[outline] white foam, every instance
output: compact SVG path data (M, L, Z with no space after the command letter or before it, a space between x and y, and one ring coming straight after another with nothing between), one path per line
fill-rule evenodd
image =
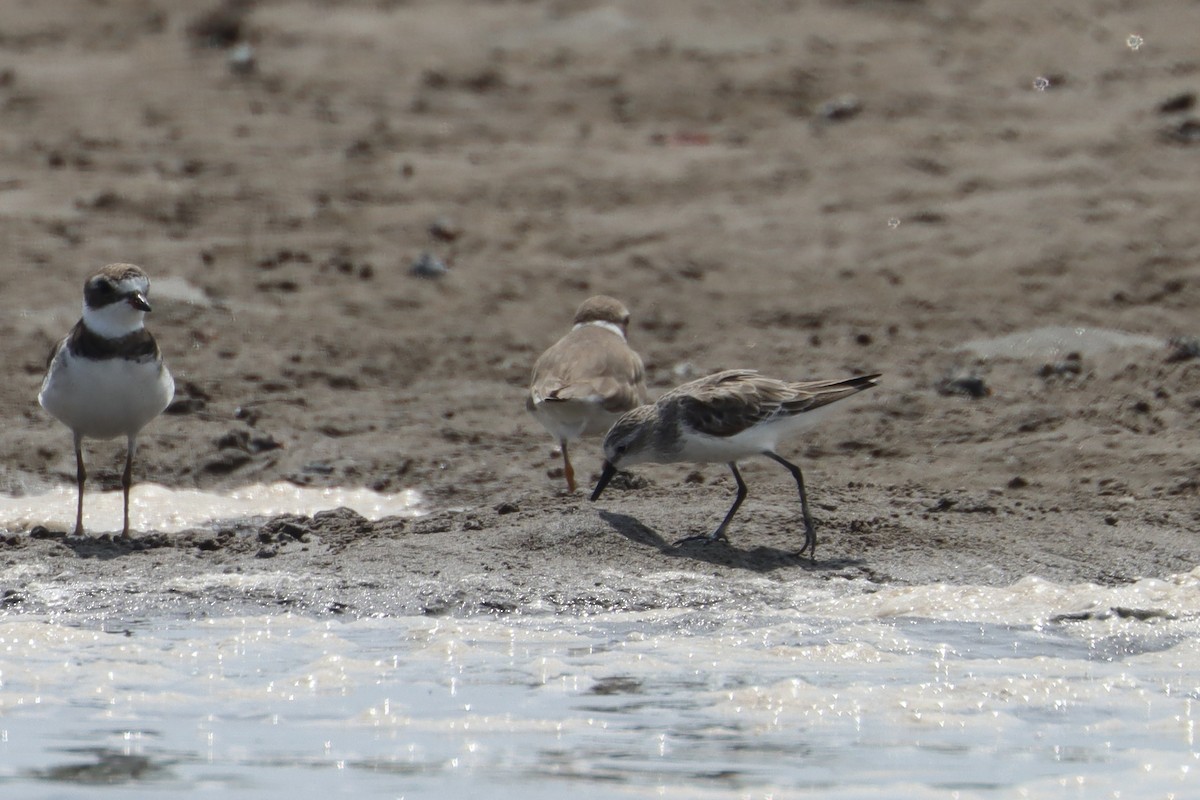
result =
M363 488L310 488L279 482L252 485L221 493L189 489L174 489L151 483L137 483L131 492L130 507L131 527L139 531L157 531L170 533L206 525L215 521L291 513L310 515L323 510L347 507L372 520L388 516L417 516L424 513L422 496L415 489L386 494ZM71 486L60 486L47 493L20 497L0 497L0 530L23 531L41 525L53 530L70 530L74 524L76 489ZM89 533L111 532L120 529L122 514L122 492L89 492L84 499L84 526Z
M1106 618L1117 608L1151 612L1165 618L1195 617L1200 605L1200 566L1190 572L1161 578L1145 578L1129 584L1107 587L1089 583L1059 585L1034 576L1024 578L1011 585L999 587L942 584L909 586L899 585L883 586L869 593L815 596L807 608L812 613L833 618L868 619L915 618L1000 625L1040 625L1059 615L1092 615L1100 619Z

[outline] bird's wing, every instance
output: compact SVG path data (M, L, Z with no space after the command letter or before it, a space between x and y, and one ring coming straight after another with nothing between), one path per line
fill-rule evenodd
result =
M597 329L581 328L560 340L540 357L534 368L530 390L531 403L579 400L598 404L607 411L615 413L631 409L644 402L646 395L644 367L640 357L611 332Z
M849 379L801 382L787 382L765 377L753 370L726 370L683 385L661 397L658 403L678 403L684 418L694 430L716 437L730 437L781 414L790 416L819 408L875 385L878 375L861 376Z

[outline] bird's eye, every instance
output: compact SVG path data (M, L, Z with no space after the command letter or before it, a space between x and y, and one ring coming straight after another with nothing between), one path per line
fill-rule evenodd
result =
M623 443L616 446L615 451L617 455L622 455L626 453L628 449L628 445Z
M116 287L110 282L105 280L101 280L95 286L96 290L102 294L111 294L116 291Z

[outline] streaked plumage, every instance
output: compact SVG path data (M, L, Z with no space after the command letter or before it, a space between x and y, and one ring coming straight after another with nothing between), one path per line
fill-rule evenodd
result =
M747 492L735 462L750 456L764 455L784 465L793 475L798 486L806 532L802 550L815 554L816 539L800 468L777 455L777 442L815 424L831 404L877 384L878 373L844 380L789 382L769 378L751 370L726 370L677 387L651 404L627 412L610 429L604 440L606 463L591 500L597 499L616 471L642 462L728 463L738 485L737 498L724 519L710 535L690 538L721 539Z
M85 282L82 318L51 353L46 374L38 398L42 407L72 430L76 454L78 497L75 533L82 536L83 495L86 476L82 454L83 438L108 439L124 435L127 440L126 462L122 480L124 496L123 536L129 535L128 501L132 477L132 462L138 432L165 409L174 395L174 382L162 359L155 339L143 326L144 315L151 310L148 300L149 279L141 269L131 264L114 264L105 267Z
M646 401L643 360L626 343L630 312L618 301L608 296L593 296L580 305L574 317L572 329L539 357L533 369L526 408L559 442L564 462L564 473L569 491L575 491L574 471L569 458L568 443L581 437L603 434L619 416Z

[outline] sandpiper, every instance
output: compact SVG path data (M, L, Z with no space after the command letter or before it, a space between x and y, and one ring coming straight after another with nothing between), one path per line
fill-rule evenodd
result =
M841 380L790 382L765 377L752 370L737 369L723 371L679 386L654 402L624 414L609 431L604 440L605 464L590 500L596 501L618 469L645 462L668 463L681 462L728 463L737 484L737 495L725 518L712 533L680 539L724 540L727 528L748 491L735 462L753 455L765 455L791 471L798 488L805 528L804 546L799 550L815 558L816 537L800 468L776 453L778 440L813 425L829 405L877 384L878 373Z

